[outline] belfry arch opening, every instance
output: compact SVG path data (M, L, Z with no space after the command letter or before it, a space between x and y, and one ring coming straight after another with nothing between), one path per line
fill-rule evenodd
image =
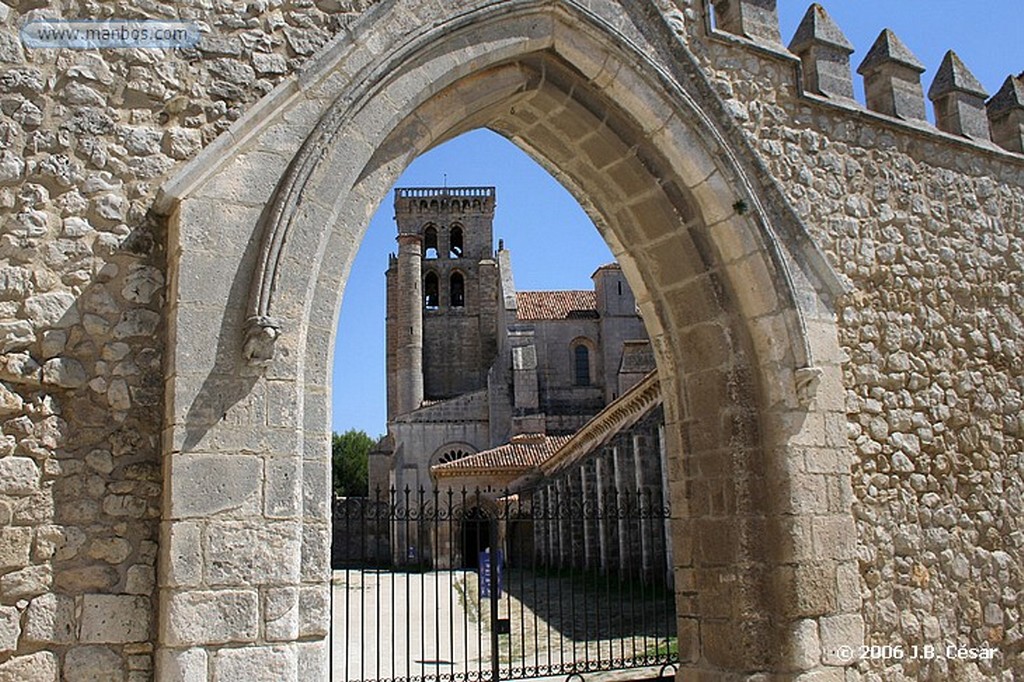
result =
M826 587L821 602L801 602L806 584L833 586L852 561L851 519L843 509L800 507L793 491L821 483L848 484L849 471L808 471L801 447L842 448L805 431L805 424L823 424L843 409L839 355L828 309L833 284L776 189L759 178L754 155L668 24L635 32L636 11L605 18L603 4L476 3L456 17L433 5L422 35L406 39L404 22L384 23L374 42L383 53L368 65L344 51L331 52L297 87L321 88L306 107L322 108L301 133L304 143L277 165L272 203L257 210L224 211L225 258L238 260L219 293L248 314L226 314L208 335L184 340L172 335L175 359L167 412L175 418L166 447L169 492L163 526L165 539L183 536L203 513L184 506L177 494L197 471L259 470L285 483L302 481L293 509L254 505L273 529L301 548L301 562L275 582L255 574L248 585L293 585L299 612L313 615L292 639L318 646L328 635L310 594L325 587L329 512L314 486L327 476L330 349L334 340L334 319L367 218L405 167L417 155L468 130L486 127L507 137L546 168L582 203L619 263L648 327L665 411L664 441L673 505L671 543L676 576L681 674L728 675L818 669L820 656L797 659L791 647L799 628L855 611ZM261 165L243 149L223 161L249 173L188 178L175 221L181 236L174 266L187 274L201 237L190 233L204 208L233 190ZM162 583L162 656L201 646L216 650L224 641L196 641L183 636L187 614L222 596L216 588L198 595L196 585L172 573ZM254 434L261 429L231 461L200 459L206 434ZM812 562L800 554L798 539L827 522L834 553ZM207 291L180 297L175 316L201 315ZM328 71L385 70L388 78L328 79ZM266 118L266 148L273 147L272 127L290 125L283 113ZM251 393L274 396L266 411L246 400ZM161 541L162 564L173 566L171 545ZM279 409L282 394L293 398L299 410ZM260 143L260 128L238 144ZM183 277L175 285L188 294L193 283ZM439 209L430 198L417 204L427 211ZM259 632L251 645L272 647ZM301 97L282 104L288 114Z

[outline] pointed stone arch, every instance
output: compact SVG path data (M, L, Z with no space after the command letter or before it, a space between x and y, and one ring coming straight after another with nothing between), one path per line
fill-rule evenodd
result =
M630 4L477 0L459 6L404 0L376 5L322 51L302 74L282 84L164 188L161 206L169 214L171 286L165 451L166 494L162 527L159 674L163 680L214 673L222 663L240 655L277 661L287 679L326 679L329 624L329 404L333 339L344 283L370 216L402 170L416 155L466 130L487 126L507 136L554 173L582 203L608 242L634 290L655 348L664 399L672 494L681 675L703 673L710 679L765 673L794 674L834 664L829 645L856 644L860 623L840 356L830 303L841 286L710 87L698 64L653 1Z

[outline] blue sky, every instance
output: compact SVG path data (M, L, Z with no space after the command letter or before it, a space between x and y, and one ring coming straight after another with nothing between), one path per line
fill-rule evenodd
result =
M512 252L516 284L519 289L589 288L592 270L611 259L607 247L579 205L549 174L506 140L488 131L470 132L417 158L407 169L396 186L497 186L497 205L494 234ZM1019 0L981 0L967 4L961 0L830 0L822 3L857 49L852 58L854 71L882 29L891 28L928 68L921 78L926 92L947 49L954 49L992 95L1010 73L1024 72L1024 4ZM376 436L385 433L384 278L388 255L396 245L390 192L372 219L347 285L336 343L336 361L333 385L333 427L336 432L356 427ZM783 42L789 41L810 3L778 0ZM854 75L859 99L863 100L860 78Z

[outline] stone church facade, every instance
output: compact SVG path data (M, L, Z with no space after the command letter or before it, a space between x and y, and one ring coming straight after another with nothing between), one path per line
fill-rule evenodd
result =
M387 366L388 434L371 456L370 490L436 489L430 468L497 447L523 436L565 436L574 432L655 366L634 297L619 265L604 265L593 273L593 290L549 291L518 291L515 286L510 252L501 241L494 250L493 221L497 199L495 187L461 188L404 188L395 190L398 253L390 257L387 273ZM468 482L469 488L490 486L491 481ZM645 355L645 365L630 361Z
M654 352L663 403L681 679L878 680L1023 678L1020 592L1024 589L1021 255L1024 244L1024 83L1013 75L989 98L956 54L946 55L927 91L938 116L927 122L921 64L893 32L882 33L862 63L850 65L852 47L821 5L812 5L792 41L782 41L773 0L530 1L437 3L423 0L119 4L128 18L181 18L204 28L197 47L173 51L36 49L23 46L18 31L30 19L107 17L112 5L7 1L0 15L0 680L323 680L329 678L330 370L338 303L369 216L414 156L464 131L486 126L508 137L550 169L592 215L636 297ZM936 658L850 659L861 644L940 647ZM866 81L866 106L852 100L853 66Z

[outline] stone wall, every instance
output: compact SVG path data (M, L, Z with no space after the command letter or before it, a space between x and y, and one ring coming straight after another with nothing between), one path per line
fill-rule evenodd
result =
M851 101L824 101L797 88L796 59L783 48L720 34L701 50L711 81L831 263L853 288L837 305L841 343L847 356L844 373L848 419L844 436L854 445L853 490L826 491L830 495L853 496L867 644L896 645L908 653L904 660L880 656L861 665L869 679L1019 679L1024 673L1020 594L1024 588L1024 326L1020 315L1024 307L1024 157L1008 155L991 144L945 134L922 122L906 122L870 112ZM994 648L991 660L946 658L945 646ZM933 660L909 655L929 644L942 653Z
M198 22L205 33L197 49L162 53L142 50L25 50L17 28L28 19L106 17L116 11L108 4L6 0L0 6L0 573L0 680L140 680L152 678L156 611L153 597L162 488L160 452L167 234L151 211L157 187L373 3L366 0L140 3L116 7L117 17L181 18ZM871 679L983 679L1023 677L1019 593L1022 588L1022 383L1021 270L1024 174L1022 160L919 124L910 124L801 94L793 55L739 38L707 37L697 2L660 2L759 153L766 173L775 179L853 292L838 305L841 340L846 353L847 432L822 427L821 441L855 448L853 487L816 491L855 506L861 573L843 579L859 583L869 643L996 646L993 661L873 661L862 666ZM295 678L295 662L267 648L252 656L243 649L218 653L219 668L234 679L254 678L254 666ZM800 637L820 637L813 626Z
M40 3L5 0L0 11L0 420L0 680L143 680L153 677L157 540L162 488L160 458L166 227L150 215L158 185L234 122L245 109L304 62L369 2L134 3L124 6L71 2ZM197 49L173 51L24 49L17 32L24 21L47 18L110 18L184 19L198 22L205 32Z

